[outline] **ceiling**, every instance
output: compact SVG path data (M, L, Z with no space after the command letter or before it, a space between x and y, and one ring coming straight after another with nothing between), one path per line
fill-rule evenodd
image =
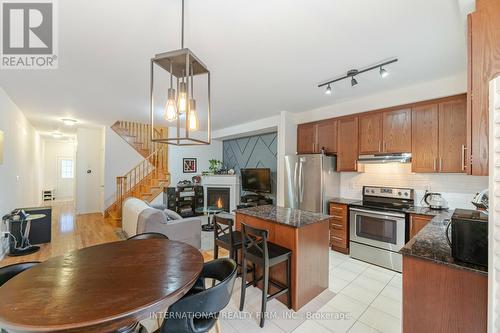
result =
M465 19L457 0L424 1L420 0L307 0L267 0L253 1L231 0L186 0L186 44L210 69L212 76L213 127L217 129L274 115L283 110L298 112L420 82L449 76L464 72L466 67L466 46ZM59 120L65 117L77 118L81 125L110 125L118 120L148 121L149 60L154 54L180 48L180 0L111 0L101 1L74 0L59 2L59 70L5 71L0 72L0 84L38 129L45 131L60 130L70 132ZM363 67L391 57L398 57L399 61L386 68L392 73L387 79L380 79L377 70L358 76L359 85L352 89L348 80L333 85L334 94L328 96L316 86L318 82L344 74L348 69Z

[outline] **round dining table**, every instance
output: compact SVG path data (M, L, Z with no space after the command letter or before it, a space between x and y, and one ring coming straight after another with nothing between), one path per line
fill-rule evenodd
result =
M113 242L72 251L65 255L49 259L19 274L0 287L0 327L12 332L127 332L133 329L137 322L163 312L191 289L202 270L203 258L199 250L183 242L161 239L145 239Z

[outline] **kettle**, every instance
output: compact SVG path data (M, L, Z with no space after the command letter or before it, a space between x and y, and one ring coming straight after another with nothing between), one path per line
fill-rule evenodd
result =
M443 198L441 194L436 192L427 192L424 196L423 201L432 209L441 210L448 209L448 205L447 201Z
M483 209L487 211L489 207L489 193L488 189L486 189L476 194L472 202L476 208L481 209Z

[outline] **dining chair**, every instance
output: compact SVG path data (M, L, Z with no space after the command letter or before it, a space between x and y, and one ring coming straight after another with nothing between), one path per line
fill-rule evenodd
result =
M262 290L260 328L264 327L267 302L286 293L287 295L287 306L291 309L291 250L268 241L268 231L264 229L260 229L252 227L242 222L241 227L243 239L242 256L242 281L240 305L240 311L243 311L246 288L251 285L255 286L258 281L263 281ZM272 280L269 275L269 268L286 261L286 286L278 281ZM262 276L257 279L253 273L253 280L247 283L245 278L247 275L247 261L251 261L255 265L262 267ZM279 290L268 296L269 283Z
M152 239L169 239L167 236L161 233L153 232L147 232L145 233L137 234L137 235L130 237L126 240L133 240Z
M0 287L4 284L9 280L15 276L41 262L25 262L23 263L19 263L6 266L0 268Z
M161 333L172 333L176 332L197 333L207 332L217 325L218 328L218 318L220 311L224 309L230 301L237 273L237 264L233 259L225 258L216 259L205 264L198 280L204 285L205 279L214 279L219 281L216 285L206 289L199 289L198 291L189 293L185 296L169 307L166 318L163 323L160 330Z

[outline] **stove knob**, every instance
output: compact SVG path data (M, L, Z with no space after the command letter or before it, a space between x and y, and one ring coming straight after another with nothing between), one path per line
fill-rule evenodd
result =
M375 193L375 191L373 190L371 190L371 193Z
M408 196L408 192L404 192L404 196Z
M402 194L402 192L398 192L398 195L401 196Z

